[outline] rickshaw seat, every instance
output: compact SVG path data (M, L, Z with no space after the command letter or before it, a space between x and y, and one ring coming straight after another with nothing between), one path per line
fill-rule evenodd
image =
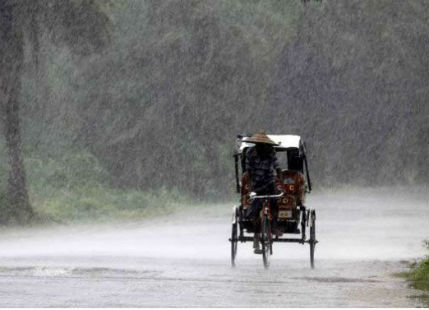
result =
M298 171L292 170L283 170L282 173L282 177L285 190L286 193L292 195L296 197L298 203L302 203L303 201L305 189L305 179L304 174Z

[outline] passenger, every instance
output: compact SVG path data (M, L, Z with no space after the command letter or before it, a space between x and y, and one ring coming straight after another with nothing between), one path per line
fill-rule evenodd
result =
M274 171L276 171L278 177L281 175L281 170L273 146L277 144L267 136L264 131L260 130L260 131L245 141L250 142L255 144L255 146L248 149L246 153L245 170L249 173L250 179L250 190L258 195L274 195L275 193ZM247 211L246 217L253 220L255 229L254 242L253 246L255 253L261 253L259 241L260 237L259 232L260 227L259 214L262 208L262 199L254 199ZM270 203L272 208L275 208L276 199L271 199Z

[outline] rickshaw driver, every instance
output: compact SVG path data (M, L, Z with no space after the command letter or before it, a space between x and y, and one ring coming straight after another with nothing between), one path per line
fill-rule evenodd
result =
M264 131L260 130L245 142L250 142L255 144L255 146L248 149L246 153L245 168L250 177L250 183L251 191L256 193L258 195L275 195L274 176L274 169L279 177L281 175L281 170L273 146L278 145L266 135ZM261 253L259 241L260 237L258 232L259 222L259 214L262 208L262 201L259 199L254 199L247 211L246 217L253 220L255 227L254 241L253 245L255 253ZM273 208L275 208L275 199L271 199L270 203Z

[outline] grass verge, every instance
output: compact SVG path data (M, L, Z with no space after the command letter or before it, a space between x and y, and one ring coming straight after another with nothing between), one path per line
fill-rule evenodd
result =
M79 152L72 152L56 157L38 156L33 154L25 157L25 163L28 180L28 188L32 205L35 212L34 225L42 224L57 223L67 224L72 223L103 222L135 220L162 215L170 214L189 207L195 206L198 202L174 189L160 188L155 190L151 189L144 191L133 189L119 189L111 186L109 181L112 178L93 155L84 151ZM8 206L5 198L7 183L7 166L3 162L0 166L0 211Z
M414 262L410 264L410 270L399 274L398 275L407 279L413 288L429 292L429 256L426 256L425 258L419 261ZM429 251L429 240L424 241L425 246Z
M121 220L133 220L174 213L185 206L192 206L194 203L188 202L184 199L180 199L173 193L164 189L153 191L145 192L134 190L121 190L110 188L106 186L92 186L69 189L52 189L47 193L33 195L33 205L36 215L36 223L67 223L78 222L82 223L89 222L101 222Z

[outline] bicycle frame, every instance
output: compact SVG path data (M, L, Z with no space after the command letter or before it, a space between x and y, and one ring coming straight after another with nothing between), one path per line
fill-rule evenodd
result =
M256 193L252 192L249 196L251 200L256 199L263 199L262 203L262 207L260 217L261 221L263 218L263 216L267 216L269 220L272 220L271 212L271 208L270 199L273 198L278 198L283 197L284 193L283 192L279 194L275 195L256 195ZM271 228L270 230L270 236L271 234Z

